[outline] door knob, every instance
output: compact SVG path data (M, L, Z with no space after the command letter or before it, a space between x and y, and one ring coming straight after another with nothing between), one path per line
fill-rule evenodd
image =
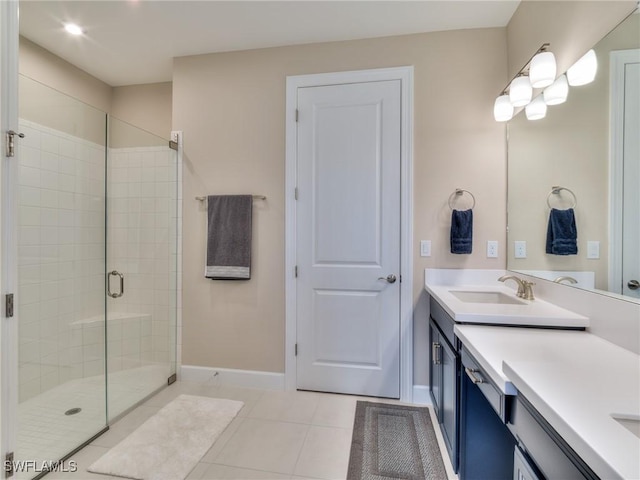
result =
M395 275L394 274L390 274L385 277L379 277L378 280L385 280L389 283L395 283L397 279Z
M640 282L637 280L630 280L627 285L629 289L634 290L636 290L640 288Z

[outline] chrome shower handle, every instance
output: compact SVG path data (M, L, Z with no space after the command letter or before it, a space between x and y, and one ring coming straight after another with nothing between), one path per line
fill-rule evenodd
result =
M107 293L110 297L114 298L118 298L124 295L124 278L123 274L115 270L114 270L108 273L107 284ZM111 276L119 276L120 280L120 292L118 293L112 293L111 291L110 284L110 280Z

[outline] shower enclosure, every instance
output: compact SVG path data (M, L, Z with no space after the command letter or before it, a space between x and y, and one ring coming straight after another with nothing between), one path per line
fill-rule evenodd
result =
M176 371L176 321L178 205L177 189L178 157L166 141L22 75L19 80L20 131L26 135L20 142L19 160L18 235L18 289L16 303L18 322L18 405L14 459L20 461L50 462L62 459L105 429L107 424L168 383ZM34 478L38 471L16 472L18 478Z

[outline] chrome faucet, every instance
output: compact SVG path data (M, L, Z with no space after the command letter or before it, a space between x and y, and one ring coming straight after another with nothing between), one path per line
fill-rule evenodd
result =
M510 279L516 281L518 285L518 289L516 295L517 297L522 298L526 300L534 300L533 288L534 283L520 278L512 275L504 275L497 280L503 282Z
M553 280L553 282L557 283L561 283L564 281L571 284L577 284L578 282L576 279L570 276L560 276Z

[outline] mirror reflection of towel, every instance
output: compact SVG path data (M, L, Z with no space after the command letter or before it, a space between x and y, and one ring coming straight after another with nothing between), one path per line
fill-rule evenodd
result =
M471 209L461 211L453 209L451 219L451 231L450 235L451 253L456 254L472 254L472 248L473 213Z
M552 208L549 215L546 243L546 253L557 255L574 255L578 253L577 240L577 230L574 211L573 208L562 210Z

